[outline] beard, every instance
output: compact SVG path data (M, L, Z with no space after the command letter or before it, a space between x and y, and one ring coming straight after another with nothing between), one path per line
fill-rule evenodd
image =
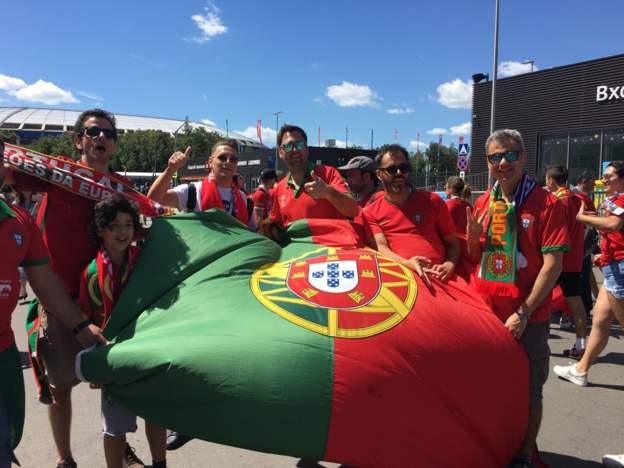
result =
M388 181L382 180L382 184L385 191L389 193L396 194L402 193L406 190L408 186L408 182L406 178L402 177L396 177Z

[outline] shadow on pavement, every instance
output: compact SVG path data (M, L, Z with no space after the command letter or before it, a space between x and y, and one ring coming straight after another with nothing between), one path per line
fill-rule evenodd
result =
M607 389L620 391L624 391L624 385L603 384L588 382L588 387L602 388Z
M552 453L540 451L540 455L545 463L549 464L551 468L600 468L604 465L601 463L594 461L580 459L572 456Z
M624 364L624 353L614 352L610 352L604 356L600 356L596 361L596 363L615 364Z

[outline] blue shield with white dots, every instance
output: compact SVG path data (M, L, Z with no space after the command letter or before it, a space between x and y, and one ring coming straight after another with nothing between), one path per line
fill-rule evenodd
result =
M357 262L354 260L337 260L335 261L318 263L310 265L308 280L313 287L323 292L336 293L343 293L354 289L358 283L358 277Z

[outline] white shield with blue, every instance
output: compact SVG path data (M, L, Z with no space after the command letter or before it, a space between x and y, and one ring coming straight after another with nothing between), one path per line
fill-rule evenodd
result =
M354 289L358 283L357 261L353 260L344 260L342 261L337 261L318 263L309 265L308 280L313 287L321 291L331 293L343 293Z

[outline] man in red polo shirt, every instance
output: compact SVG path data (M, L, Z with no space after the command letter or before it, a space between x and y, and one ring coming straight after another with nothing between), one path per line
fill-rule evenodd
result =
M400 145L394 144L386 147L376 156L377 176L385 191L363 209L364 218L373 234L379 252L417 272L427 284L429 274L445 281L453 275L459 256L459 244L452 219L444 201L435 193L412 188L409 183L409 175L411 171L407 151Z
M73 299L78 297L81 272L97 253L98 245L88 236L88 227L95 202L23 173L13 171L7 177L7 183L14 183L19 191L45 192L37 218L37 223L43 233L43 238L49 252L51 269L60 276L66 291ZM59 467L68 468L75 466L70 443L72 407L71 402L71 389L80 382L74 374L74 359L81 347L71 330L53 316L44 312L40 315L44 333L39 346L54 402L48 406L49 418L56 447ZM121 191L121 182L132 183L126 179L109 171L108 167L110 159L116 148L117 134L115 116L101 109L92 109L82 112L74 126L73 141L75 148L80 154L79 164L83 166L82 175L94 179L92 168L106 176L96 181Z
M269 222L285 227L297 219L312 218L338 219L353 218L358 214L358 205L349 192L348 188L340 174L335 168L323 165L314 166L309 160L309 151L307 145L307 136L302 128L291 125L284 125L279 131L277 137L280 158L285 162L289 171L288 175L277 184L274 191L273 204Z
M562 270L563 252L567 250L568 238L565 211L555 196L538 186L524 172L527 156L521 134L515 130L504 129L495 131L485 143L490 174L497 183L476 201L473 213L468 213L467 245L469 254L477 264L477 286L484 299L503 322L511 335L520 341L529 359L529 415L526 436L509 468L532 468L531 460L542 417L542 388L548 376L550 350L548 344L551 292Z
M61 281L48 266L48 253L36 224L25 210L16 206L11 207L0 199L0 250L2 257L0 264L0 467L8 467L11 463L12 453L20 441L24 419L24 386L19 356L11 327L11 316L17 303L20 288L18 267L22 266L35 293L41 302L74 334L81 345L87 346L99 342L106 343L100 329L89 322L76 305L65 292ZM2 187L5 173L4 164L0 158L0 187ZM0 153L4 152L4 145L0 141Z
M584 202L568 188L568 170L563 166L549 166L546 172L546 188L556 196L565 208L569 239L569 251L563 255L563 270L558 281L576 324L576 342L572 349L563 351L565 354L575 358L580 358L584 352L585 348L586 329L585 325L587 313L581 297L582 290L581 279L581 272L584 253L584 237L585 231L583 223L577 220L576 216Z
M271 193L275 186L277 177L275 169L269 168L262 169L260 176L260 184L252 195L254 215L256 219L256 225L261 227L261 224L270 214L272 206L272 198Z

